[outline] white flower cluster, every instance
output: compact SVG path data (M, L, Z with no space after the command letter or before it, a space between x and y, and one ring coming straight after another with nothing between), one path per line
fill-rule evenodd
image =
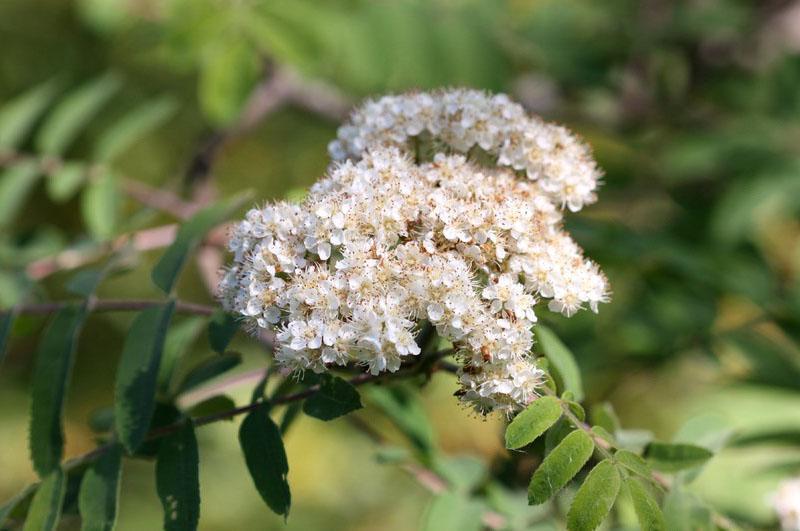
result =
M800 478L794 478L781 483L777 492L772 499L772 504L776 512L781 524L782 531L800 531Z
M538 180L521 179L510 168L478 166L460 155L438 153L430 163L418 163L391 141L381 143L375 131L355 159L333 164L328 176L315 184L303 204L278 203L251 210L236 228L228 244L235 257L219 288L224 306L255 328L276 328L276 360L293 369L321 371L332 365L363 364L372 373L397 370L405 360L422 352L414 337L426 320L440 336L452 342L462 363L460 371L461 397L481 412L499 410L511 413L533 401L544 377L531 356L537 298L549 299L549 308L569 316L585 305L593 310L608 297L605 277L562 228L560 202L548 189L554 181L544 172ZM469 105L508 100L500 97L468 99L480 93L458 92L415 96L424 100L449 102L446 107L465 116L477 114ZM380 113L388 106L380 101L356 112L357 119L381 123ZM444 138L463 136L463 127L440 123L436 132ZM493 138L506 134L494 123ZM384 121L397 120L392 113Z
M349 123L339 128L338 138L329 145L330 154L336 160L361 157L364 152L387 146L406 148L410 139L426 131L454 150L464 153L476 146L497 157L497 164L525 172L529 179L539 181L542 192L552 197L556 203L567 207L574 212L595 201L600 173L592 156L590 148L564 127L546 122L537 117L528 115L520 105L512 101L504 94L491 95L475 90L451 90L432 93L414 93L384 97L376 101L369 101L353 114Z

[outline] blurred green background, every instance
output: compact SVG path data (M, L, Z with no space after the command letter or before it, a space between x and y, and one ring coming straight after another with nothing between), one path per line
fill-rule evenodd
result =
M738 441L712 460L692 488L718 510L759 528L775 526L767 499L779 480L800 471L800 1L664 0L396 0L3 0L0 4L0 103L50 80L60 95L109 72L121 83L65 155L68 159L89 159L104 131L129 110L156 97L168 97L175 110L167 121L113 159L114 170L131 179L189 195L198 177L220 197L253 188L259 201L295 196L324 172L341 109L367 96L416 88L467 86L509 93L531 111L569 126L587 138L606 174L598 203L567 219L571 232L609 276L614 298L597 316L584 312L571 319L538 312L578 357L591 403L610 400L626 427L647 429L668 440L690 419L701 427L726 427ZM432 495L397 467L377 463L375 444L345 423L302 418L286 438L294 505L287 525L267 510L252 487L238 449L235 422L200 429L202 529L401 530L418 528ZM32 189L15 221L3 227L0 254L0 303L13 305L25 285L25 265L93 238L78 197L54 202L43 183ZM27 456L27 429L33 350L45 319L28 317L16 324L9 354L0 369L0 500L8 498L35 478ZM93 448L93 435L85 423L94 410L112 403L114 370L130 315L104 314L92 316L81 340L67 407L67 457ZM502 460L502 418L479 419L457 405L452 377L438 374L422 391L424 404L444 453L476 456L490 466ZM119 530L158 529L163 516L153 486L152 462L128 461L124 473ZM238 132L249 95L279 71L334 98L322 111L294 98ZM146 275L158 253L143 253L139 266L104 283L101 297L158 298ZM171 221L166 215L139 211L125 202L112 233ZM178 286L182 299L210 303L212 299L193 265ZM33 287L34 299L64 298L66 274L55 273ZM243 371L265 364L266 354L259 345L240 336L234 346L246 356ZM208 355L204 340L189 345L188 360ZM370 406L357 414L368 422L378 422ZM197 162L209 162L208 172L198 170ZM75 517L64 528L78 528ZM247 387L236 399L247 400Z

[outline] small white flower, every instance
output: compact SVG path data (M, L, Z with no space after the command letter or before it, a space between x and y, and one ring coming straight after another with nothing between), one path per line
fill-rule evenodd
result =
M585 307L597 312L599 303L607 301L607 282L596 264L584 258L581 249L562 228L563 209L576 210L594 201L599 174L587 146L565 129L528 115L506 96L463 90L390 96L365 103L340 130L328 149L335 161L327 176L313 185L303 204L277 203L249 211L233 231L228 246L234 258L219 285L220 299L226 309L240 315L250 328L276 328L276 361L293 369L321 371L332 365L363 364L372 374L399 369L405 358L421 353L414 335L420 321L427 320L457 349L464 364L459 376L463 399L482 412L497 410L511 414L534 400L544 375L531 359L536 298L548 299L548 308L569 316ZM447 144L449 154L437 153L431 163L415 164L407 152L409 139L425 131L436 138L437 145ZM453 151L465 153L476 145L497 157L498 167L479 167Z

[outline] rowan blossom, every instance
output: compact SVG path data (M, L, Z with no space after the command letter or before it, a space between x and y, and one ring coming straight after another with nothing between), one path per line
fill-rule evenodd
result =
M334 365L361 364L372 374L398 370L403 362L422 352L414 338L426 321L440 336L451 342L462 365L459 374L462 399L480 411L516 411L537 397L545 375L532 357L536 302L548 298L548 308L569 316L585 306L596 312L599 303L607 300L607 280L562 228L562 205L575 209L592 200L598 174L586 148L565 131L529 116L504 96L488 96L470 90L388 97L368 104L354 113L352 123L344 126L330 149L335 159L326 176L315 184L302 204L277 203L251 210L233 232L228 246L234 258L220 285L220 297L226 309L237 314L252 328L276 329L276 361L292 369L322 371ZM426 162L412 160L407 140L425 130L452 146ZM467 151L474 143L498 155L497 166L482 166L453 151ZM525 169L528 178L521 178L514 170Z
M794 478L782 482L779 486L778 490L772 498L772 505L780 521L781 529L785 531L800 531L800 478Z

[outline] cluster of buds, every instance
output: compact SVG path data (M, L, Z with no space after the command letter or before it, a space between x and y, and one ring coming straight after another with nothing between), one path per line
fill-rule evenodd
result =
M253 329L276 329L276 361L293 369L320 372L337 365L360 364L373 374L398 370L404 361L422 353L416 338L422 326L433 326L440 337L450 342L460 363L460 398L482 413L499 410L511 415L537 397L545 376L532 355L536 302L547 298L549 309L569 316L585 306L594 311L607 299L607 279L562 228L563 206L575 211L593 200L599 174L586 146L566 130L529 116L505 96L490 96L478 91L455 90L384 97L357 110L330 147L334 163L301 204L282 202L249 211L235 229L228 246L235 256L220 285L220 297L226 309L240 316ZM424 131L426 142L438 151L428 162L413 158ZM475 145L498 160L482 166L467 156Z

